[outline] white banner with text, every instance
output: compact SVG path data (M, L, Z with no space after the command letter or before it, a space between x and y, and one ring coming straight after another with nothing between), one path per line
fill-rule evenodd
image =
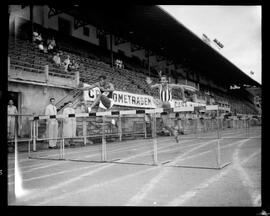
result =
M148 108L158 108L159 99L158 99L151 97L153 96L136 94L122 91L114 91L113 93L113 97L114 103L115 105L131 107ZM187 102L185 103L181 100L172 100L171 102L172 108L182 107L189 106L204 106L207 104L203 103ZM100 94L100 91L98 87L92 88L94 89L84 91L84 100L87 101L93 101L96 99L96 95ZM90 86L88 84L84 84L84 87Z

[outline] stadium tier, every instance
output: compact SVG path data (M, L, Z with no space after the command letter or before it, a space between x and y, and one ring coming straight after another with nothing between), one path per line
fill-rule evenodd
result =
M189 32L186 28L179 24L173 22L171 18L161 12L159 8L155 6L129 8L133 17L137 16L133 9L140 11L148 10L156 16L151 16L143 13L141 17L137 17L139 23L134 23L134 31L124 23L115 24L112 20L117 19L113 13L109 20L92 9L92 17L85 23L81 23L76 19L81 16L75 10L70 14L65 12L53 13L59 10L49 5L33 6L32 10L27 6L14 5L10 7L10 24L9 45L8 49L11 83L9 91L15 95L23 91L13 83L22 83L26 81L43 86L61 87L57 89L43 89L43 96L55 96L60 111L68 100L73 100L74 104L79 104L78 94L71 91L79 82L90 84L97 82L100 75L105 75L114 85L116 90L129 93L159 98L159 93L157 89L150 89L146 82L146 77L150 76L154 83L159 82L159 72L168 75L171 83L188 85L198 89L195 93L185 91L185 97L187 101L206 104L215 104L228 109L234 113L258 113L251 96L242 88L237 91L229 91L229 85L235 83L234 72L236 74L239 84L257 85L229 62L223 61L222 57ZM53 53L45 53L39 50L38 45L32 42L33 32L42 34L45 44L48 39L54 38L56 42L56 47L62 62L69 56L70 60L74 60L79 66L78 70L65 71L63 67L58 67L53 61ZM182 98L180 91L172 91L172 99L178 100ZM179 29L173 32L180 40L171 40L171 29ZM160 27L160 21L154 17L159 17L168 24ZM28 105L26 110L32 112L37 108ZM31 72L31 81L27 80L27 72ZM120 67L115 64L118 60L122 63ZM41 103L38 112L46 105ZM104 20L100 23L96 23L95 19ZM145 22L146 30L141 24ZM160 32L169 32L166 35ZM149 31L150 25L153 30ZM33 15L31 20L29 14ZM49 77L51 82L47 82ZM65 103L62 98L66 98ZM114 106L120 109L122 107ZM131 17L127 16L127 20Z
M69 55L71 59L78 63L80 68L79 70L80 74L80 81L90 84L97 82L98 76L105 75L114 83L116 90L120 90L138 94L144 94L151 95L158 98L158 90L151 90L147 85L145 81L147 74L141 72L145 69L141 68L141 70L136 69L132 70L116 68L112 68L108 63L101 61L101 57L96 56L92 52L84 50L85 49L76 48L76 45L70 46L63 42L59 44L59 51L61 54L62 61ZM12 37L9 41L9 47L10 65L11 69L27 71L39 73L43 73L44 67L45 65L49 65L49 73L55 76L64 77L68 77L75 72L65 72L63 68L58 68L52 61L52 54L44 53L40 52L37 48L36 45L28 41ZM216 91L212 88L211 93L214 97L216 103L222 106L227 103L232 109L238 113L250 113L255 114L256 112L252 103L233 96ZM204 99L207 97L202 87L201 89L197 94L197 99ZM173 99L179 99L181 96L179 92L175 91L172 93ZM187 99L191 101L196 100L191 95L186 94ZM158 78L152 76L151 78L154 82L158 82ZM183 81L178 83L184 84L187 82ZM225 103L220 102L225 100Z

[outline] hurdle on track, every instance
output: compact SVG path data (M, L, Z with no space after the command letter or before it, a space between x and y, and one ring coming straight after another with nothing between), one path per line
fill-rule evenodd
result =
M186 168L216 169L221 169L230 164L232 162L221 163L221 156L220 139L238 139L234 137L221 137L222 124L220 124L222 118L219 117L219 107L215 105L213 106L206 106L206 111L214 111L217 113L217 117L211 120L216 120L217 130L216 128L217 137L191 137L188 139L214 139L217 141L215 146L216 146L215 157L216 155L216 165L207 167L201 166L177 165L171 164L174 160L158 161L158 149L157 126L157 115L164 112L171 113L190 113L194 112L194 107L184 107L169 109L165 109L161 108L157 109L135 110L108 111L104 112L84 113L77 114L61 115L52 115L48 116L44 115L36 116L27 116L31 122L31 132L30 137L28 140L28 157L34 159L34 158L39 159L67 160L74 161L85 161L82 159L70 159L65 156L65 138L61 137L55 138L60 141L60 143L57 155L59 157L53 158L39 156L35 157L31 154L31 147L30 142L32 142L33 148L33 152L37 152L36 145L36 141L47 141L53 138L38 138L36 129L38 124L38 120L53 119L77 118L102 117L102 134L77 136L73 138L84 138L84 144L87 137L101 137L102 141L101 146L101 160L87 160L87 162L94 162L128 164L155 165L161 165ZM119 161L122 159L116 158L112 160L107 158L107 148L106 137L116 134L105 133L105 125L106 117L116 116L123 117L127 115L139 115L142 114L151 114L152 146L152 163L131 162ZM117 134L119 136L121 142L123 134L120 120L119 123L120 128ZM245 121L246 125L245 125L247 137L243 138L248 138L249 125L248 121ZM16 143L18 140L16 136ZM179 145L181 144L181 138Z

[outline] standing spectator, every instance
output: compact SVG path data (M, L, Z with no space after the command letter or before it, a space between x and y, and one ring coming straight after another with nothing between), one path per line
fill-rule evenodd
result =
M74 117L68 117L70 118L65 118L63 122L63 138L65 138L65 146L69 146L71 147L75 146L73 142L73 139L76 135L76 118ZM70 101L69 100L68 105L63 111L63 115L75 114L75 110L72 106L72 102Z
M14 138L15 133L16 117L14 116L8 116L8 138L12 139L13 138ZM16 106L13 105L13 100L10 99L8 103L8 115L12 115L17 114L17 110Z
M57 148L56 143L57 143L58 131L58 123L57 119L51 118L53 119L47 119L46 125L47 133L47 137L50 138L55 138L51 140L49 140L49 148ZM50 104L48 105L47 106L45 110L45 115L57 115L57 110L55 105L55 98L50 98Z
M53 60L56 65L56 66L60 67L61 65L61 59L59 53L56 53L56 55L54 55Z
M64 61L63 64L65 71L65 72L69 72L67 70L70 63L71 63L70 58L70 57L68 54L67 57Z

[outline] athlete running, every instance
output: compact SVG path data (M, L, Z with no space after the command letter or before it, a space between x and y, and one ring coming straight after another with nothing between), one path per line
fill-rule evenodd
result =
M101 108L109 110L110 109L111 109L114 103L112 97L114 89L114 85L112 83L108 82L106 76L102 75L98 77L99 81L98 82L86 87L78 88L80 90L90 90L96 87L98 87L100 91L100 94L97 95L95 100L89 108L88 106L88 112L91 112L92 108L94 107L101 102L102 105Z
M152 84L152 81L150 77L147 77L146 80L147 84L149 85L151 89L158 88L159 90L159 97L160 103L158 103L158 107L161 108L168 109L172 108L172 90L175 89L179 89L181 92L181 94L183 102L186 102L185 93L184 94L185 86L186 85L174 84L170 84L166 75L161 75L161 73L159 73L160 77L160 83ZM178 144L180 137L180 131L176 130L174 127L170 127L169 125L170 121L169 117L169 113L165 111L166 112L161 113L162 122L165 129L167 129L170 133L174 135L176 141Z

